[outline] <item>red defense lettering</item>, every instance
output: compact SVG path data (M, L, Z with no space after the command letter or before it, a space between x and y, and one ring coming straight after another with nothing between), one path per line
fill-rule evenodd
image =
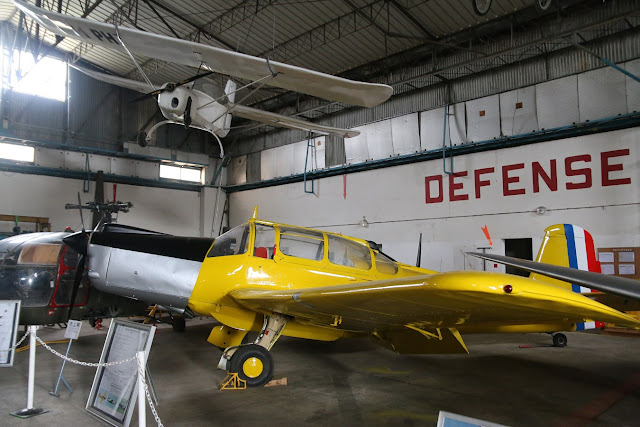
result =
M623 164L619 163L613 164L609 164L609 159L613 157L629 156L629 149L620 149L622 150L617 150L605 152L601 153L602 186L608 186L630 184L632 179L628 178L610 179L609 174L613 171L623 171Z
M532 162L533 186L533 192L537 194L540 190L539 179L540 177L551 191L557 191L558 182L557 179L557 170L556 159L550 159L550 175L547 174L542 166L537 162Z
M572 163L583 161L584 162L591 162L591 156L587 154L583 155L573 156L565 158L565 173L567 177L584 175L584 181L576 183L570 182L566 183L566 189L568 190L590 188L592 185L592 174L590 168L574 169L572 167Z
M468 194L463 194L455 195L455 191L463 188L463 183L454 183L454 179L458 177L464 177L468 175L467 171L462 171L464 172L460 172L454 173L449 175L449 197L450 201L455 201L468 200L469 198Z
M475 194L476 199L480 199L481 195L480 191L481 187L490 185L490 180L481 180L480 177L481 175L489 173L494 173L495 169L492 167L488 168L483 168L474 170Z
M520 178L516 176L510 177L509 175L509 171L520 169L524 169L524 163L518 163L520 164L507 165L502 167L503 193L504 196L510 196L514 195L525 194L525 188L514 189L510 189L510 184L519 182Z
M425 177L426 202L427 204L434 203L439 203L443 202L443 182L442 175L434 175ZM434 197L431 196L430 191L430 183L436 180L438 188L438 195Z

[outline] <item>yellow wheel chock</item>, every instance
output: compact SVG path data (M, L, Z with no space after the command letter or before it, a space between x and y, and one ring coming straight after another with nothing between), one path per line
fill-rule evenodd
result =
M227 376L218 386L218 390L241 390L246 389L247 385L246 386L246 381L241 379L238 375L238 373L228 372Z

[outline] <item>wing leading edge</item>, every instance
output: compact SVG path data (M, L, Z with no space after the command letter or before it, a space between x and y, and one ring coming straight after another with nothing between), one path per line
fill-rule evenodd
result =
M17 0L13 0L17 7L41 25L56 34L108 48L124 51L119 38L132 53L198 68L204 65L213 71L254 81L266 78L265 84L330 100L366 107L373 107L385 101L392 95L393 89L388 85L354 81L299 67L227 50L207 45L123 27L116 28L114 25L52 12Z

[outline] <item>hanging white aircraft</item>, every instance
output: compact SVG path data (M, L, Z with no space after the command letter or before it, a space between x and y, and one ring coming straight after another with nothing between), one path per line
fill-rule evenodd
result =
M147 83L83 69L79 70L95 78L138 91L157 94L159 107L167 120L156 125L145 135L139 135L138 141L145 145L159 125L173 123L192 127L210 132L218 141L222 150L220 139L228 134L232 113L240 117L267 123L272 125L351 137L358 135L358 131L342 129L319 125L308 121L260 110L234 103L236 89L234 81L228 81L223 97L215 99L205 93L185 86L203 75L175 83L166 83L157 89L144 74L132 55L141 55L252 81L251 85L255 91L265 84L325 99L366 107L373 107L385 101L391 96L393 89L388 85L354 81L303 68L193 42L53 12L17 0L13 0L17 7L42 26L55 34L100 46L126 52L144 76Z

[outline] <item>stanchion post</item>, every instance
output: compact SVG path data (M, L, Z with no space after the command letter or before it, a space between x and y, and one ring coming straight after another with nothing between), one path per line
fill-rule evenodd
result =
M137 359L138 385L138 410L139 426L143 427L146 426L146 412L145 403L146 401L144 387L144 381L143 377L145 370L144 368L145 364L145 351L138 351L136 354Z
M35 367L36 345L36 336L37 326L31 324L28 328L30 335L29 364L28 385L27 408L21 410L10 414L20 418L26 418L44 413L49 411L42 408L34 408L33 405L35 378Z

